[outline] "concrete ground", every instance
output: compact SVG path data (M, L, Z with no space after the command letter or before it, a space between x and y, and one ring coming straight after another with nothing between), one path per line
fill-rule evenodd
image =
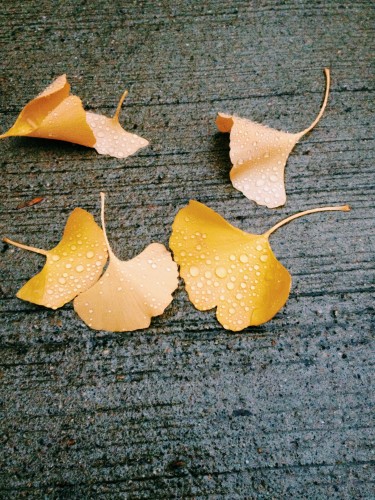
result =
M130 89L121 117L124 127L148 139L151 145L125 161L98 155L93 149L47 140L12 138L1 141L1 196L0 235L49 249L58 243L68 214L78 205L100 218L99 191L107 192L107 227L115 253L129 260L154 240L167 245L175 213L193 198L207 204L233 224L252 233L262 233L283 217L310 207L350 203L352 212L319 214L295 222L277 232L270 241L276 255L293 275L292 292L286 305L271 322L233 334L220 327L213 311L199 313L188 300L182 282L165 314L153 320L150 329L129 333L96 332L85 326L75 314L71 303L54 312L17 299L16 290L43 266L44 258L2 244L0 304L2 314L0 344L1 421L0 498L259 499L366 499L375 498L374 415L374 301L374 157L371 106L373 98L373 7L371 1L291 1L127 2L102 0L57 2L6 0L1 13L1 131L8 129L23 106L61 73L67 73L73 92L82 98L85 108L111 115L124 88ZM323 67L332 68L332 88L326 113L317 127L294 148L286 167L287 204L276 211L254 205L230 185L229 136L218 133L214 121L217 111L234 113L289 132L302 130L313 120L321 103L324 86ZM41 195L43 203L20 209L18 205Z

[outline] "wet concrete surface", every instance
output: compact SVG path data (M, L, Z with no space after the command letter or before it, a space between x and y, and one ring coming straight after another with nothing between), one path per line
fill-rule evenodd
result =
M319 214L290 224L271 238L275 254L294 276L288 304L269 323L233 334L222 329L212 312L198 312L189 301L182 284L164 315L154 319L149 329L130 333L93 332L82 323L69 304L54 312L19 300L14 296L21 285L44 265L43 257L1 245L1 335L0 339L1 437L0 497L4 498L150 498L343 499L374 498L374 339L373 335L374 157L371 112L373 73L371 68L373 11L370 2L137 2L6 2L2 14L1 131L8 129L23 105L61 73L67 73L73 92L82 98L85 108L110 115L125 87L130 91L121 116L125 128L148 139L151 145L125 161L98 155L94 150L66 143L14 137L0 142L2 175L0 235L49 249L58 243L68 214L78 205L100 219L99 191L107 192L107 227L115 253L124 260L133 257L154 240L167 245L175 213L192 198L205 203L241 229L259 234L293 212L317 206L349 203L352 212ZM214 121L217 111L233 113L288 131L303 130L314 118L321 103L324 84L322 69L328 66L332 72L332 89L326 113L318 126L295 147L286 166L287 205L275 211L256 206L230 185L229 136L217 132ZM16 206L41 195L45 201L19 210Z

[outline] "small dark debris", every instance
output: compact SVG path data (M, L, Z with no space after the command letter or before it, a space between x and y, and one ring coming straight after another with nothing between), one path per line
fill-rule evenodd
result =
M167 467L168 469L173 470L178 470L186 467L186 462L183 460L176 460L171 462L170 462Z
M236 409L238 410L233 410L232 416L233 415L234 417L241 416L251 416L252 414L252 412L248 410L244 409Z
M26 202L22 202L15 208L20 209L33 206L42 202L45 199L42 197L36 197L31 200L25 201Z

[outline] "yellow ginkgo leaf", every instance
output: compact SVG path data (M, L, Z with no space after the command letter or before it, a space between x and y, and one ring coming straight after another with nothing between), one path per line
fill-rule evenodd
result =
M276 229L296 218L311 213L323 211L349 210L348 206L317 208L296 214L284 220L262 235L253 235L234 227L213 210L196 201L190 201L189 205L179 211L173 224L170 245L173 252L175 261L179 264L181 277L184 279L189 298L196 308L202 311L217 307L217 320L228 330L239 331L251 325L259 325L268 321L278 312L288 299L291 285L291 276L287 269L277 260L271 249L268 238Z
M240 191L249 199L254 201L258 204L273 208L284 205L286 201L286 195L284 181L284 173L286 162L292 150L299 139L313 129L323 114L327 103L330 84L330 72L326 67L325 71L326 79L326 88L323 103L318 115L312 124L304 130L298 133L289 133L270 128L264 125L239 117L218 113L216 123L220 132L230 132L230 157L233 165L230 175L233 186Z
M1 139L10 136L26 136L51 139L62 140L90 147L94 147L96 141L93 133L86 120L86 113L83 108L81 100L78 97L69 95L70 87L65 74L59 77L40 94L26 105L21 112L13 126L5 133L0 136Z
M51 85L23 108L15 123L6 133L2 134L0 138L12 136L25 136L61 140L95 148L99 154L107 154L114 157L123 158L135 153L139 149L148 145L148 141L134 134L126 132L119 123L119 115L123 101L127 95L127 91L122 95L115 114L113 118L85 111L79 98L73 95L69 95L70 87L65 74L55 80Z
M44 255L47 259L42 271L29 280L17 293L17 298L54 309L57 309L94 284L100 276L107 259L107 251L103 231L96 223L91 214L81 208L76 208L69 217L64 230L63 236L59 244L51 250L47 251L18 243L6 238L3 241L23 249L28 250Z
M75 311L88 326L96 330L105 330L115 332L132 331L149 327L152 316L160 316L173 299L172 294L178 285L178 276L177 265L173 261L170 253L162 244L152 243L139 255L128 261L121 261L114 254L109 244L106 234L104 218L104 194L101 192L102 206L102 225L106 239L109 256L109 264L104 274L96 284L74 300Z

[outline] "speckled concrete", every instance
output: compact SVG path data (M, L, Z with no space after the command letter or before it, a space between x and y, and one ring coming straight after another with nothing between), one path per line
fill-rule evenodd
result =
M125 161L98 155L93 149L45 140L11 138L0 142L2 177L0 235L50 249L58 242L68 214L78 205L90 211L99 222L99 191L107 192L107 227L115 253L129 259L154 240L168 245L171 225L177 211L191 199L202 201L242 229L261 233L283 217L313 206L350 203L352 212L320 214L296 221L272 236L273 251L294 277L289 303L268 324L231 335L220 327L213 312L195 311L181 285L165 314L155 319L149 330L118 334L91 331L77 318L71 304L53 312L16 299L18 288L42 266L44 258L3 245L1 251L1 396L0 497L5 498L85 498L374 499L374 340L373 336L374 160L371 120L373 77L371 66L373 13L370 2L265 1L237 2L119 2L100 1L52 2L30 0L26 2L6 2L2 9L1 131L11 125L22 106L59 74L67 73L74 93L82 98L86 109L111 115L124 88L130 89L121 117L126 129L148 139L151 145ZM319 125L294 148L286 167L287 204L277 211L257 206L232 187L228 174L230 169L228 135L218 133L214 121L217 111L233 113L288 131L302 130L315 116L321 102L324 78L321 70L328 65L332 71L332 90L326 112ZM45 201L33 207L16 209L20 203L42 195Z

